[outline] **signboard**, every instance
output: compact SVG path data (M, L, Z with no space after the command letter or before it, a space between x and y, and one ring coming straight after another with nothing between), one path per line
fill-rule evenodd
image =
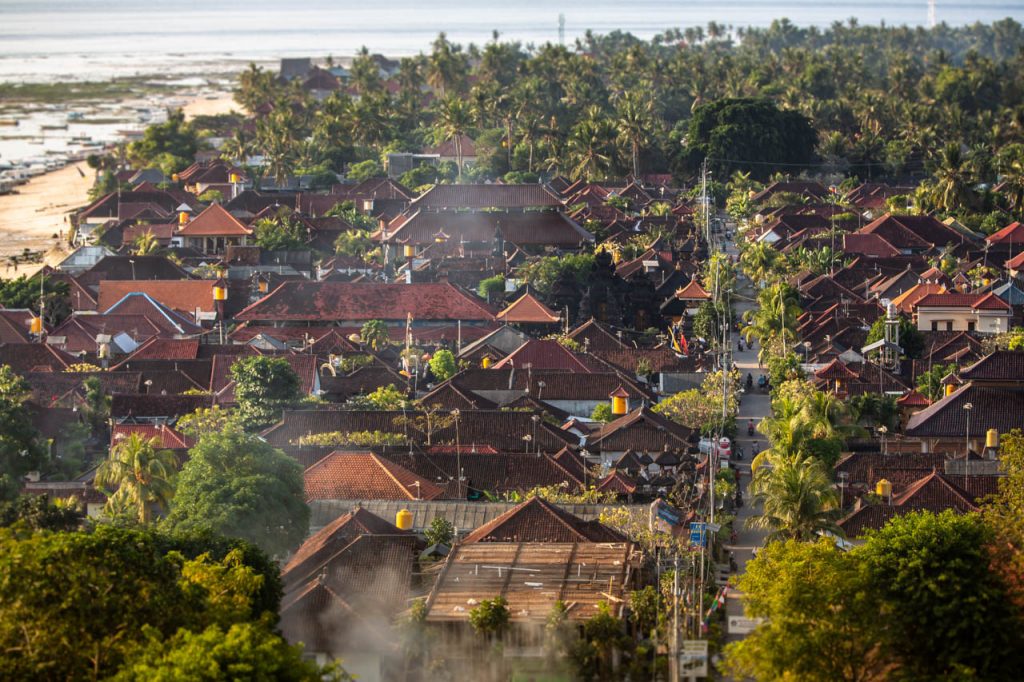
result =
M707 528L705 523L691 522L690 525L690 544L704 545L706 538L706 534Z
M679 667L680 675L684 677L708 677L708 640L682 640L679 655Z
M753 631L756 627L762 623L764 619L760 618L751 619L740 616L728 616L728 633L733 634L748 634Z

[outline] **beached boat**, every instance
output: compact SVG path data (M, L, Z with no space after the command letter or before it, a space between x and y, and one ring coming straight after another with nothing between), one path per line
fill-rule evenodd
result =
M0 119L0 126L9 127L18 126L20 121L12 119Z
M62 124L44 124L39 127L43 130L67 130L68 126L66 122Z

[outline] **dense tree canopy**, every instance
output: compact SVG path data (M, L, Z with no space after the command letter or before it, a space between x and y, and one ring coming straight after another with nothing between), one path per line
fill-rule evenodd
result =
M10 679L94 679L109 676L150 641L173 636L180 629L231 628L235 623L260 622L272 624L281 592L276 571L256 549L195 537L169 536L102 525L91 532L39 532L24 534L17 529L0 529L0 667ZM260 598L271 575L270 599Z
M280 418L283 409L301 398L298 376L285 359L262 356L253 356L237 360L231 367L231 376L235 384L235 396L238 404L237 417L247 427L258 427L267 425Z
M695 171L702 161L707 157L709 168L721 175L728 175L735 169L749 169L755 178L766 178L776 171L797 172L814 161L817 136L808 119L798 112L781 110L770 100L747 98L726 98L698 107L688 125L685 141L686 161L691 172Z
M310 512L306 505L301 464L256 436L246 433L236 426L228 425L223 430L205 434L189 452L189 458L181 470L171 513L168 518L169 526L183 530L204 530L253 542L270 554L277 556L295 548L307 535Z

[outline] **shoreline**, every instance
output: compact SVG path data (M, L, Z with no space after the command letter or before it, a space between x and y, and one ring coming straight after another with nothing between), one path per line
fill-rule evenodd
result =
M88 193L95 181L95 172L83 160L33 178L17 188L15 193L0 196L0 279L11 279L23 275L32 276L45 265L56 265L71 252L66 242L69 225L69 214L89 203ZM223 114L239 108L229 91L198 96L181 106L188 121L198 116ZM44 252L42 262L12 265L9 259L13 256L21 256L25 249Z

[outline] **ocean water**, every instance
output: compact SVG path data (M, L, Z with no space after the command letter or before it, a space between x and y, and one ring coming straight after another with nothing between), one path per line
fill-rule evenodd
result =
M564 38L569 44L588 30L603 33L618 29L646 38L669 28L707 25L711 21L734 26L765 26L784 16L795 24L825 26L854 16L861 24L928 25L927 0L866 0L852 4L817 0L516 0L501 2L478 0L354 2L350 0L242 0L157 2L137 0L0 0L0 81L28 82L106 78L122 75L238 70L251 60L266 61L289 55L350 57L362 46L395 57L428 50L430 42L442 30L455 42L484 44L496 30L505 38L535 44L559 40L559 15L564 15ZM955 26L1010 17L1024 21L1024 0L936 0L936 20Z

